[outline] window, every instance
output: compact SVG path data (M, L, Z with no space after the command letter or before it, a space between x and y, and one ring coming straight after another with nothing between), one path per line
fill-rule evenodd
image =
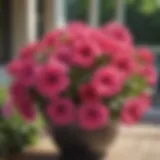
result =
M68 21L72 21L77 20L86 21L87 23L88 15L88 9L89 7L88 2L90 1L84 0L67 0L67 4L66 2L67 8L67 17Z
M66 0L67 2L67 17L68 21L79 20L81 20L87 22L89 21L89 14L90 4L90 0ZM98 1L99 5L99 8L97 8L99 13L99 21L100 25L101 25L114 18L115 18L116 8L116 1L110 0L100 0Z
M100 3L100 15L99 19L100 17L99 23L100 21L100 25L102 25L108 21L109 21L115 18L116 14L116 1L110 0L105 1L107 0L101 0Z
M160 10L158 10L155 12L151 14L146 14L142 13L136 9L140 3L140 0L139 1L137 4L133 5L133 4L131 5L127 4L126 7L125 17L125 21L127 25L130 29L134 35L135 36L135 40L137 44L144 44L155 45L159 45L160 43L160 34L159 30L160 26Z

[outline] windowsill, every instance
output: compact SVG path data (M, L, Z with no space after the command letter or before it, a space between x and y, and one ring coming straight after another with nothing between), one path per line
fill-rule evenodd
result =
M142 122L149 123L160 124L160 107L158 108L159 107L154 108L156 107L152 107L145 115L142 120Z

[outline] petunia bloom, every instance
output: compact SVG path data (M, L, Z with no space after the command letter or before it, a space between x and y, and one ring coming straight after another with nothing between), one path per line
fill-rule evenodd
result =
M132 61L132 56L124 54L118 54L116 55L115 55L111 61L111 65L115 66L119 71L123 79L124 80L125 80L133 73L135 65L133 59Z
M39 91L41 95L48 97L51 97L57 95L61 92L64 91L69 84L69 80L68 76L66 72L66 68L61 64L55 61L53 63L49 63L42 67L41 67L37 73L36 78L37 81L36 86L37 90Z
M119 93L119 92L123 86L122 81L120 75L118 71L115 67L103 67L99 69L94 73L94 74L91 81L92 84L96 89L99 95L105 97L110 97L118 93Z
M33 60L33 59L35 55L38 51L39 47L39 43L37 42L33 42L35 43L32 43L27 46L23 48L19 51L19 58L23 60L29 59L27 60Z
M28 88L25 86L20 82L17 81L13 83L11 87L10 94L11 92L11 96L13 103L13 105L15 105L17 109L23 117L25 120L30 121L34 120L36 117L36 112L35 108L34 103L28 91Z
M156 84L157 78L157 74L155 69L152 65L148 65L146 66L142 66L138 72L139 74L145 78L146 78L147 81L150 86L151 84L151 86Z
M36 66L34 65L32 61L25 60L23 61L19 60L15 60L10 64L9 64L8 68L9 74L10 72L13 77L14 75L14 78L20 81L25 85L28 86L33 85L35 76L35 70Z
M56 100L47 106L47 111L46 109L47 114L53 123L57 125L64 126L69 124L73 121L74 117L74 106L73 102L69 99L63 99L59 98L61 99Z
M131 35L127 29L122 25L120 23L114 22L110 22L109 24L105 25L102 29L103 33L110 37L122 42L128 43L132 43L132 39Z
M72 59L73 65L78 66L82 68L88 68L92 66L94 62L95 54L91 44L82 42L78 43L75 46L74 53Z
M134 124L139 121L142 117L144 113L144 104L142 100L143 99L137 98L132 98L134 99L130 99L126 101L123 107L121 112L121 116L120 118L122 122L122 123L129 124Z
M87 130L92 130L99 129L103 127L108 124L109 120L109 111L106 106L103 105L98 103L90 103L92 104L88 103L90 104L85 104L81 105L79 109L78 110L78 123L80 127L81 128Z
M80 84L79 90L79 94L82 101L87 102L91 102L99 100L100 98L96 89L97 88L90 84L82 84L81 86Z
M154 57L152 52L150 52L152 51L148 49L150 48L148 48L144 46L145 47L139 47L137 53L138 59L139 59L141 63L149 64L153 64L154 61Z
M55 58L61 62L68 66L70 66L72 61L73 50L69 47L65 46L62 46L58 48L55 52L53 56L55 57L53 58Z

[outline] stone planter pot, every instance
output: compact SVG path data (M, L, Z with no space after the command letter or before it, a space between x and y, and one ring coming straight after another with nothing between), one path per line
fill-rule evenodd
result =
M111 124L111 125L99 130L90 132L88 131L82 131L81 129L73 127L66 127L62 128L49 125L50 129L50 133L52 137L56 142L61 151L60 155L59 160L103 160L105 156L106 157L108 149L113 141L115 139L118 132L118 125L115 123Z

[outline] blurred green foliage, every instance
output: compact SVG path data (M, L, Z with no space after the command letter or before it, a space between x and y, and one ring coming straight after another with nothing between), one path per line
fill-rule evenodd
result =
M7 156L13 154L18 153L22 151L29 145L31 145L35 143L38 137L38 132L39 132L42 125L42 121L41 118L38 117L37 119L38 120L33 123L26 123L19 115L16 111L13 111L13 114L11 115L12 116L6 117L2 114L3 106L4 103L7 96L7 90L1 88L0 91L0 157L3 156Z
M6 119L6 118L1 116L0 119L0 156L6 156L17 153L22 152L27 145L31 145L35 142L38 129L37 128L35 124L27 124L17 115L15 115L11 117Z
M124 0L127 2L140 12L144 14L152 14L159 9L160 9L160 4L159 0Z
M7 90L3 88L0 87L0 107L2 105L4 101L7 96Z

